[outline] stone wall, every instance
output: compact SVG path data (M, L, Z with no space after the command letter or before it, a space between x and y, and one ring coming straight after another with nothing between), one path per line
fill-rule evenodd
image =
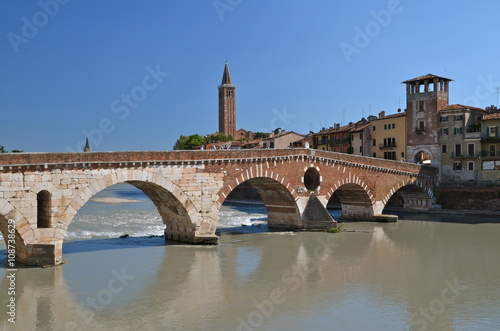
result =
M438 188L436 191L437 203L441 205L443 209L460 210L494 211L500 211L500 189L496 188Z

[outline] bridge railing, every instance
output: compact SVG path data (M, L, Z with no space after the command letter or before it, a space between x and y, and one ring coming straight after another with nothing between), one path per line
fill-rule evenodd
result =
M43 169L73 167L125 167L149 164L165 164L200 163L233 160L240 161L275 160L293 157L316 158L324 161L329 160L341 163L399 171L430 176L435 176L438 169L405 162L388 160L319 150L298 148L288 148L286 149L268 149L234 150L152 151L99 152L77 153L10 153L0 154L0 171L7 172L12 171L13 166L18 172L21 167L31 168L35 167Z

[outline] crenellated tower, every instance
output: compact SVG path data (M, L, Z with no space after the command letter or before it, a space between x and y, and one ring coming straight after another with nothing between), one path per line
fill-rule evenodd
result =
M439 167L440 160L438 135L439 129L439 111L449 103L449 85L450 79L430 74L404 81L406 85L407 113L407 159L411 162L421 163L437 167Z

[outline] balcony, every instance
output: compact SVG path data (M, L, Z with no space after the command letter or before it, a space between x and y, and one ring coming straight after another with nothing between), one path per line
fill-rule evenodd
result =
M493 158L498 158L496 157L500 156L500 151L481 151L480 154L481 157L486 158L492 157Z
M423 134L425 131L425 129L421 127L416 127L415 129L415 133L419 134Z
M464 139L477 139L482 137L482 132L471 132L467 131L464 135Z
M481 151L473 155L468 154L464 154L456 155L455 153L451 153L451 157L455 159L463 159L482 158L486 158L490 157L497 158L500 156L500 151Z
M484 143L499 143L500 141L500 137L490 136L489 137L485 137L481 139L481 142Z
M396 143L392 143L390 144L379 144L379 149L382 150L396 149L397 145Z

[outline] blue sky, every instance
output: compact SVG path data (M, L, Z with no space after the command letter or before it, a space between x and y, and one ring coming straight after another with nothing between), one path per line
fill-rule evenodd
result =
M499 2L495 0L473 1L412 1L408 0L370 1L295 0L281 1L246 0L134 1L60 0L3 1L0 6L0 109L2 117L0 146L32 152L52 152L79 151L87 134L95 151L154 150L170 150L180 134L207 134L217 131L217 87L221 81L224 64L227 57L233 82L237 87L237 126L254 131L272 130L277 127L304 133L337 123L346 123L380 112L395 113L400 104L405 109L405 88L401 81L429 73L451 78L450 102L483 107L497 103L496 86L500 86Z

